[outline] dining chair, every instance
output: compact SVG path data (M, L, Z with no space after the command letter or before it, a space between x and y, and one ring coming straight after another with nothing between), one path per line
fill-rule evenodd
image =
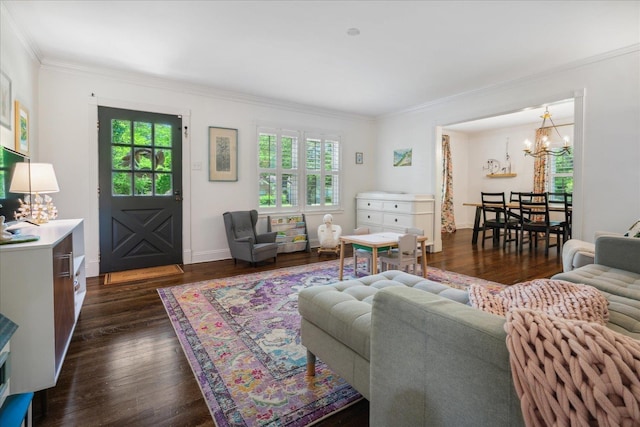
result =
M563 207L564 220L562 222L565 229L565 233L564 237L565 241L572 238L572 232L571 228L572 224L572 193L566 192L549 192L548 195L549 203L554 203L561 204Z
M525 232L528 233L529 248L534 242L537 249L539 233L545 236L545 255L548 255L550 246L556 246L558 256L565 236L565 227L562 221L550 221L549 201L547 193L521 193L519 197L519 203L521 215L520 226L520 234L519 251L522 252L523 248L523 241ZM550 244L550 238L552 234L556 236L556 245Z
M401 270L408 272L409 266L413 266L412 273L417 274L418 255L417 242L417 234L404 234L399 237L397 250L387 252L379 257L382 271L387 271L391 265L394 269Z
M503 238L503 248L506 248L507 243L513 241L518 246L518 232L520 221L511 215L507 209L504 192L499 193L481 192L482 210L484 224L482 230L483 231L482 242L483 248L485 239L492 238L494 247L499 245L501 235ZM488 228L492 232L490 236L485 235ZM512 238L512 231L514 236Z

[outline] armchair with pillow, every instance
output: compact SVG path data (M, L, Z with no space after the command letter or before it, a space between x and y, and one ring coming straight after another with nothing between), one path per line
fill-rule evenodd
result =
M276 261L278 246L276 242L276 232L271 232L260 234L257 233L255 228L258 218L258 214L256 210L242 211L225 212L223 215L226 233L230 251L235 263L238 259L250 262L254 266L259 262L272 258Z

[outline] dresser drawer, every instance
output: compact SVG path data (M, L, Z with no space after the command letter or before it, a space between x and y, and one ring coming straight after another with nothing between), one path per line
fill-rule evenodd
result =
M376 211L360 211L360 209L357 213L357 223L374 224L382 224L383 216L382 212Z
M410 227L415 227L415 219L413 215L398 214L388 213L384 213L383 218L383 224L386 228L387 226L394 227L401 227L405 228Z
M357 209L360 210L375 210L379 211L383 209L383 206L384 202L379 200L362 199L358 199L357 202Z
M383 204L383 210L388 212L409 213L413 213L415 209L414 208L414 202L390 201L384 201Z

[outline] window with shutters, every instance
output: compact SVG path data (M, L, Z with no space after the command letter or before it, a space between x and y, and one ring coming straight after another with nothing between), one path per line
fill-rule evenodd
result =
M261 212L278 211L330 210L340 208L340 186L341 182L340 161L340 138L335 136L330 137L322 134L314 134L291 130L258 128L258 187L259 207Z
M573 193L573 151L572 153L556 157L552 156L549 156L548 161L549 170L547 187L548 185L548 191L554 193L564 192L569 193Z

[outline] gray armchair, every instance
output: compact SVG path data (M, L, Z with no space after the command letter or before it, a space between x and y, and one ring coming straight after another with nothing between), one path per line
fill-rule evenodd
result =
M241 211L225 212L223 215L227 237L231 254L236 264L238 259L250 262L254 266L259 262L271 258L276 262L277 253L276 232L270 232L257 235L255 227L259 215L255 209L250 211Z

